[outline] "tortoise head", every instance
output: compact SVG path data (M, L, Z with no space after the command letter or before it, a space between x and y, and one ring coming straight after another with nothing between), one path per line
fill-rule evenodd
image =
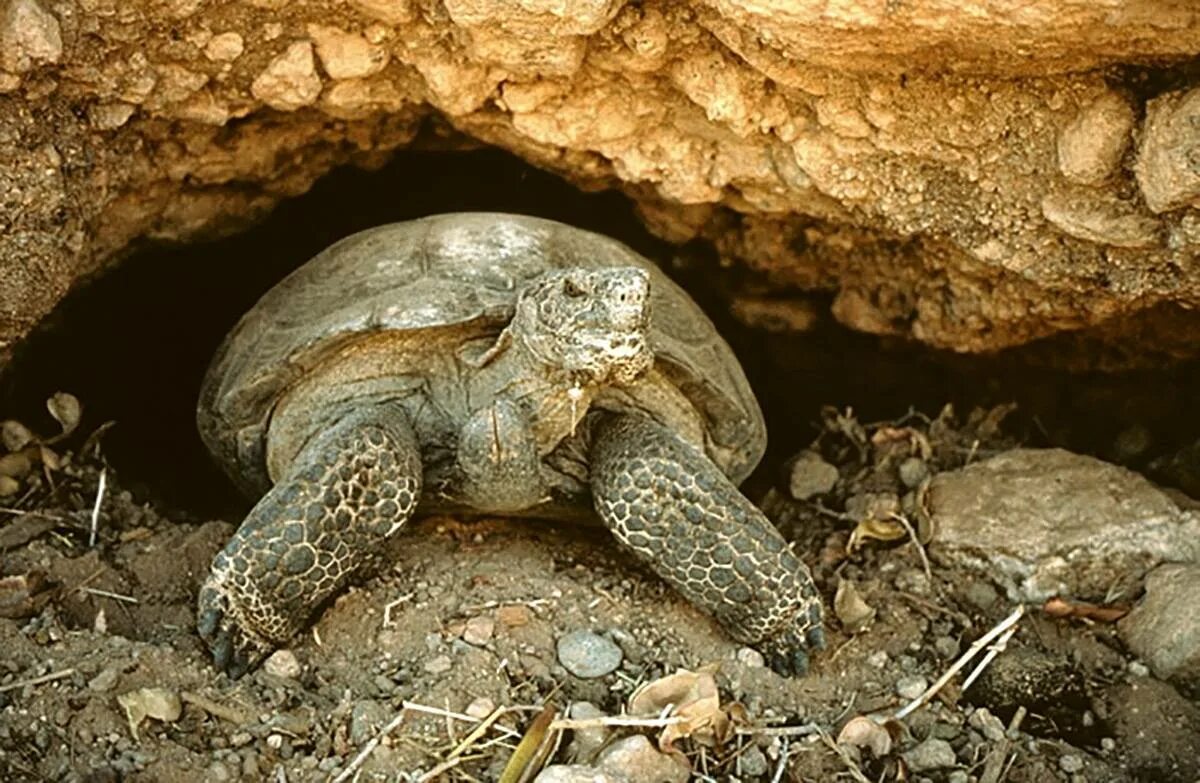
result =
M586 383L630 383L644 373L654 361L649 342L649 275L645 270L635 267L615 267L606 269L566 269L547 272L533 279L519 296L512 325L513 336L524 342L533 355L548 367L565 371L574 381Z

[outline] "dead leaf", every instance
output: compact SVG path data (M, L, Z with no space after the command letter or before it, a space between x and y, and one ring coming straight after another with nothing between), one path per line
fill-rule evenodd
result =
M17 494L21 488L20 482L10 476L4 475L0 475L0 497L8 497Z
M876 540L888 542L903 539L908 535L903 525L893 519L881 519L873 517L868 517L859 522L851 534L847 546L847 551L853 553L868 540Z
M555 745L551 734L562 734L557 731L551 733L550 728L557 712L555 706L547 705L533 720L506 765L499 778L499 783L523 783L532 779L549 758Z
M1081 602L1069 601L1060 597L1052 597L1045 602L1042 608L1043 612L1052 617L1088 620L1103 623L1114 623L1130 612L1130 606L1121 604L1105 606Z
M0 528L0 551L13 549L30 541L57 526L59 520L32 512L21 515L8 524Z
M36 440L35 436L25 425L18 421L9 419L0 423L0 439L8 452L17 452Z
M902 728L894 721L889 719L882 724L866 716L859 715L853 718L844 725L836 740L838 745L847 745L870 750L875 758L882 758L891 752L894 742L900 735ZM887 724L897 724L893 728Z
M876 616L877 610L866 602L858 591L856 586L852 581L839 578L834 600L834 611L844 628L851 633L857 633L865 629Z
M178 693L170 689L159 687L150 687L135 690L119 695L117 701L125 711L133 739L138 740L138 728L147 717L166 722L175 722L182 714L182 704Z
M0 475L6 476L15 479L22 479L32 471L32 461L23 453L18 452L16 453L10 453L0 457Z
M628 708L630 714L643 717L660 716L684 718L686 720L665 727L659 738L659 748L664 752L672 752L675 740L689 737L704 745L711 747L721 744L728 738L731 728L731 716L721 708L717 686L713 674L709 671L694 672L681 669L675 673L642 685L630 697Z
M77 428L82 414L82 407L78 399L74 395L59 391L46 400L46 406L50 413L60 425L61 433L58 438L67 437Z
M57 593L58 583L51 582L43 571L32 570L24 574L8 576L0 578L0 617L12 619L22 619L36 615Z

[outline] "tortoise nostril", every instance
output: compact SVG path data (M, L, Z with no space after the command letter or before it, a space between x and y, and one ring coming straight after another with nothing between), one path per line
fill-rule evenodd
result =
M585 292L582 287L569 278L563 280L563 293L567 296L573 298L578 298L584 296Z

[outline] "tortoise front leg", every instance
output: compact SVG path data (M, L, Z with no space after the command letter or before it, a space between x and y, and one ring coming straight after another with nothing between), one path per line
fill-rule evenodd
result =
M344 587L356 573L378 560L387 539L397 532L413 513L420 497L422 469L417 440L402 408L396 403L368 405L348 413L306 445L295 457L289 472L253 508L229 543L214 559L211 572L199 595L197 630L212 650L216 666L237 678L301 628L324 601Z
M821 602L807 568L791 551L778 531L708 458L666 428L647 418L625 414L607 414L595 427L591 456L591 483L596 510L620 542L637 554L686 598L715 617L735 639L759 647L773 668L783 674L804 674L808 661L805 649L824 647Z

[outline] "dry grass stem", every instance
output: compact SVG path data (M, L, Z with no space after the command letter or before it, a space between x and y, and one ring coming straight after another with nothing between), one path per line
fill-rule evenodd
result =
M60 671L40 676L17 681L6 685L0 686L0 693L15 690L29 686L39 685L65 678L75 674L75 669L69 668Z
M97 492L92 511L90 521L89 548L93 548L96 543L98 531L99 517L102 503L106 492L107 484L107 471L105 467L100 470Z

